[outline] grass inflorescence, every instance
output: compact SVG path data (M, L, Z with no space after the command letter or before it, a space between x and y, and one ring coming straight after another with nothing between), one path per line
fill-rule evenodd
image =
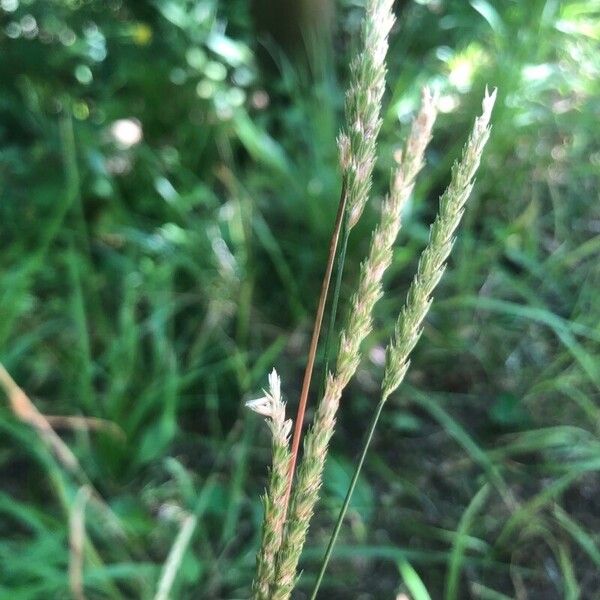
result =
M372 236L368 256L362 264L359 279L340 338L334 370L327 374L324 391L305 439L303 457L291 491L291 502L288 511L286 495L278 512L285 520L270 582L270 597L274 600L288 600L296 583L298 564L318 498L329 444L335 428L336 416L344 390L356 372L361 360L361 345L372 330L373 308L383 294L382 277L392 261L392 249L400 228L402 211L424 162L424 157L436 116L435 100L426 89L422 96L422 107L414 122L406 144L392 177L390 191L382 206L380 220ZM489 123L496 92L489 95L486 90L481 117L477 119L460 161L453 167L451 183L441 198L439 212L431 228L429 242L420 259L416 275L407 293L406 303L399 316L394 338L387 347L385 373L382 385L382 398L369 429L363 452L330 544L313 597L316 593L384 403L405 378L409 357L421 334L423 321L431 304L431 295L442 276L466 202L472 190L474 178L490 133ZM339 142L348 214L346 225L349 231L355 226L369 197L381 108L388 34L393 22L391 2L368 1L363 28L363 46L351 69L352 81L347 96L348 133L341 134ZM266 546L271 546L264 538L258 557L258 567L260 573ZM277 497L277 481L272 481L268 496ZM262 531L271 529L267 522L272 516L266 512ZM303 385L302 408L306 399Z

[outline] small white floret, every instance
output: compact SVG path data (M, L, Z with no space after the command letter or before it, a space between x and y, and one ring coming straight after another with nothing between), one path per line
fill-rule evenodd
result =
M251 410L268 418L271 418L272 414L272 402L270 396L265 396L252 400L246 401L245 406Z

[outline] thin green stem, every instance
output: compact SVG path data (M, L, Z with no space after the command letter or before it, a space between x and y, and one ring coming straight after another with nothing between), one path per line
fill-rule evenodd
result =
M336 261L336 274L335 287L333 292L332 301L330 308L330 315L327 327L324 345L324 366L321 384L319 390L318 399L323 396L329 365L329 360L331 349L331 343L334 333L343 275L346 257L348 242L350 235L350 230L347 215L343 222L342 240Z
M338 515L335 526L329 541L313 591L309 600L315 600L321 584L335 545L338 536L360 474L369 448L383 408L388 398L383 397L378 404L369 426L365 441L362 450L360 458L357 464L349 487L342 506Z

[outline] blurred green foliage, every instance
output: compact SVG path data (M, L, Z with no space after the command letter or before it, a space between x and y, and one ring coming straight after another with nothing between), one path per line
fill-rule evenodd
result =
M248 3L241 0L0 0L0 360L45 414L102 417L120 426L126 441L103 432L59 431L126 530L123 538L113 535L101 510L91 503L86 514L85 590L88 598L151 598L179 526L176 509L197 515L198 525L176 581L173 598L241 598L249 594L261 516L259 498L267 477L268 435L257 419L244 414L241 399L259 390L273 364L279 369L290 408L294 407L338 193L335 138L339 129L348 64L361 15L359 1L339 2L331 49L308 53L310 70L255 32ZM451 262L413 360L409 381L388 409L323 592L327 598L385 598L399 591L432 598L593 598L600 587L599 539L600 243L600 9L594 0L416 0L397 2L398 22L390 50L387 103L373 205L351 242L344 293L350 293L396 150L426 83L440 91L442 109L426 171L415 192L362 369L344 401L323 500L312 531L300 589L309 584L338 507L381 374L381 347L389 335L440 193L488 84L500 88L492 138ZM26 425L18 423L4 401L0 407L0 599L68 598L68 518L77 487Z

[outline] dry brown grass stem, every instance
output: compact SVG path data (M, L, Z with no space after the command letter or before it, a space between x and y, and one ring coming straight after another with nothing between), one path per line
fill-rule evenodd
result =
M13 413L19 420L33 428L42 442L47 446L60 464L73 475L80 485L90 490L90 501L97 506L106 519L107 524L113 533L124 539L124 532L119 519L102 498L98 491L93 487L88 477L74 454L55 431L47 417L38 410L28 396L14 380L4 366L0 362L0 386L4 391L8 399L10 407Z
M346 208L346 186L343 182L336 219L330 242L329 251L314 323L312 335L308 353L307 362L303 378L302 388L295 420L294 430L292 438L290 459L287 476L286 489L284 499L284 511L287 512L298 455L304 419L317 351L327 299L341 231Z
M54 430L44 415L38 410L30 399L14 380L2 364L0 364L0 384L3 388L8 398L11 409L18 419L34 428L42 440L52 451L61 464L70 471L79 475L85 476L76 457Z
M111 421L102 418L78 416L58 415L43 415L48 423L55 429L65 429L82 431L86 432L91 431L100 431L109 435L123 442L126 440L126 435L122 428L117 424Z

